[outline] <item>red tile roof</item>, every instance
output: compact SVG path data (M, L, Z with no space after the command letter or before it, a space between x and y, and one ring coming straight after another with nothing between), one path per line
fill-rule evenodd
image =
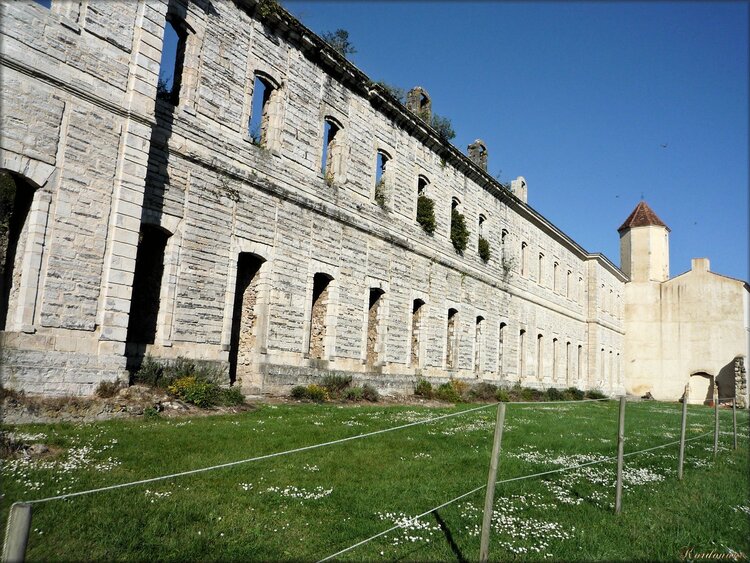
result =
M622 225L618 229L618 233L634 227L653 226L661 226L667 228L668 232L670 230L665 224L644 201L638 202L638 204Z

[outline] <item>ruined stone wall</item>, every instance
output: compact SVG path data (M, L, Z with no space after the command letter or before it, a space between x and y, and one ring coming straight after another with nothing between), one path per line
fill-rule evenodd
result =
M157 357L185 356L230 363L238 256L249 252L263 261L241 326L253 326L252 336L241 336L236 361L257 370L252 390L278 391L293 383L314 381L330 370L350 372L388 388L407 387L420 375L438 380L453 377L513 381L539 386L576 384L613 390L617 386L598 377L595 349L605 341L608 351L620 351L622 331L621 312L603 297L609 289L621 295L624 276L605 259L587 253L532 209L509 195L489 176L386 95L281 10L263 18L254 13L253 3L149 1L115 11L90 3L81 15L86 39L70 37L71 47L50 47L67 72L91 71L89 42L101 47L96 78L90 75L79 93L60 88L49 68L41 68L41 77L17 71L16 82L3 82L3 99L24 90L35 93L17 115L52 115L28 153L47 143L47 164L54 168L49 225L44 236L49 248L40 266L36 333L61 338L53 329L75 330L84 351L67 357L105 366L75 385L66 379L75 361L36 374L33 385L21 358L36 345L17 328L4 334L3 381L44 392L91 390L98 379L121 374L128 322L137 237L142 222L168 232L155 341L148 349ZM165 13L176 8L189 26L179 104L154 100ZM254 144L247 130L256 72L271 77L276 85L263 147ZM13 6L12 36L32 19L37 33L68 33L54 0L51 13L33 4ZM424 193L435 201L437 229L431 237L416 222L417 181L420 174L429 180ZM465 255L457 255L449 239L451 200L457 198L471 232ZM558 371L537 373L535 344L538 333L544 334L546 366L551 366L552 342L558 340ZM340 123L327 174L321 170L325 118ZM448 311L457 308L455 368L446 370ZM377 151L391 155L384 177L384 205L375 199ZM560 352L568 346L585 348L585 368L561 366ZM313 308L313 279L318 272L331 278L323 299ZM486 264L478 257L478 215L493 255ZM412 306L420 298L419 366L415 360ZM519 329L527 330L526 373L518 374ZM519 273L521 242L531 255L529 272ZM26 117L12 125L8 139L21 138ZM383 290L374 314L369 307L370 288ZM501 322L506 324L501 370L498 337ZM366 334L371 316L377 320L377 334ZM109 102L89 103L89 90ZM477 341L476 318L483 317L481 341ZM544 254L540 279L537 254ZM16 50L14 60L30 60Z

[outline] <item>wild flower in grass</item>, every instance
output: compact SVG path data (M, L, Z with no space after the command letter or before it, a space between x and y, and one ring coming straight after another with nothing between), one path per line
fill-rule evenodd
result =
M403 531L391 538L391 545L396 546L403 544L422 542L429 543L433 533L439 531L440 527L436 524L432 524L427 520L418 519L410 521L412 517L400 512L389 512L383 513L379 512L375 514L382 520L391 522Z
M319 486L309 491L305 488L297 487L293 485L289 485L284 488L276 487L273 486L266 489L266 492L275 493L283 497L301 500L318 500L328 496L333 492L333 488L325 489L323 487Z
M414 455L414 459L429 459L432 457L429 453L423 452L419 452Z
M306 464L303 466L303 470L311 472L316 472L320 471L319 467L316 465L312 465Z
M253 484L251 483L239 483L240 487L245 491L249 491L253 488Z
M750 515L750 505L740 505L732 507L733 512L742 512L748 515Z
M8 432L7 437L11 442L20 443L25 443L29 444L36 443L43 441L47 439L47 435L44 433L37 433L35 434L19 432Z
M150 498L150 502L153 503L157 500L169 497L173 493L170 491L152 491L146 488L145 493L145 497Z

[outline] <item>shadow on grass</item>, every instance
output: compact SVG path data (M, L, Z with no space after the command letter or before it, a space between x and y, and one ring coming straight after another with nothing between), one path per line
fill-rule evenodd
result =
M457 559L459 563L467 563L468 560L464 557L459 547L454 541L453 536L446 522L442 518L437 511L432 512L434 517L445 537L450 547Z

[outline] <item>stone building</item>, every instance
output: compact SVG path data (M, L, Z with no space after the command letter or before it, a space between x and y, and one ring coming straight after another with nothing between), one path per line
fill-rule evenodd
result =
M527 184L521 177L504 187L486 172L488 149L479 139L463 154L430 127L431 100L424 88L411 91L405 106L270 0L135 0L128 2L23 1L1 3L0 177L5 187L0 315L0 382L5 386L45 394L89 394L101 381L128 377L147 353L160 360L184 356L225 365L229 381L248 393L286 391L291 384L312 382L329 372L347 372L388 392L409 391L419 375L440 383L449 377L542 386L572 386L622 392L623 302L625 275L602 255L588 252L527 204ZM450 240L451 224L460 216L468 226L468 245L459 253ZM159 85L160 68L174 78ZM168 57L166 36L176 45Z
M685 387L689 383L689 402L704 402L712 400L714 381L718 384L719 397L737 397L740 407L748 404L748 389L744 364L750 348L750 285L746 282L711 272L707 258L692 259L691 270L669 279L669 229L645 202L641 201L619 229L621 240L621 268L631 279L625 286L625 305L624 318L626 334L624 349L626 391L637 396L650 392L655 399L676 400L682 397Z

